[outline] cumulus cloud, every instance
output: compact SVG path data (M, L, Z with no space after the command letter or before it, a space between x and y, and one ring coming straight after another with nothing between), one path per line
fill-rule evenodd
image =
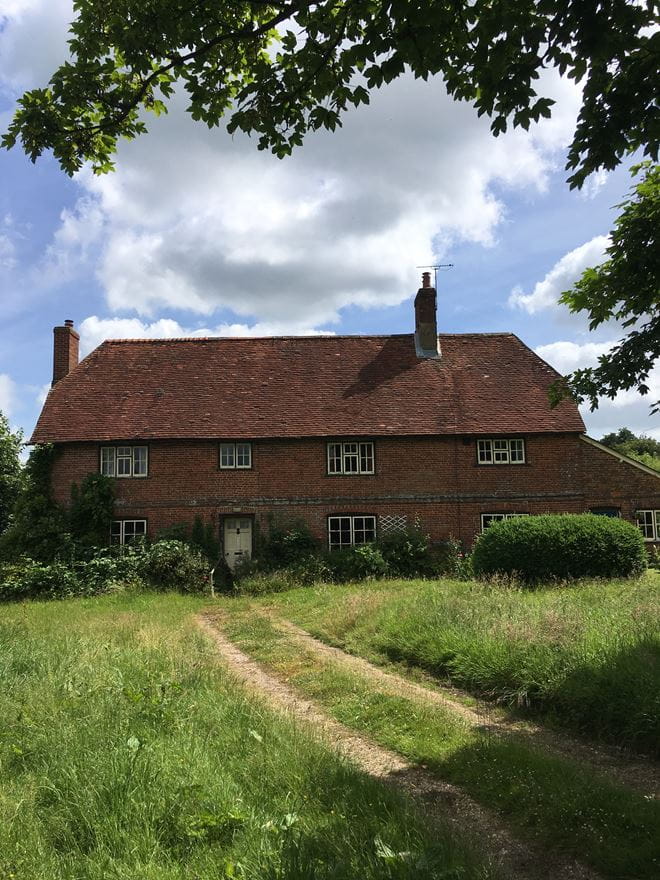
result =
M26 89L45 85L56 68L68 57L67 34L69 24L74 17L72 0L3 0L0 10L0 24L2 28L2 51L0 55L0 90L11 91Z
M0 374L0 411L7 417L11 416L15 403L16 385L9 375L5 374Z
M601 399L598 409L593 412L583 409L582 414L590 434L598 438L605 434L625 426L637 433L644 433L660 439L660 429L657 424L657 416L650 416L650 402L660 399L660 365L653 367L647 381L649 392L644 397L632 389L620 392L614 399L605 398ZM617 344L617 339L604 342L592 342L581 344L569 341L560 341L535 348L536 353L562 374L567 374L579 368L597 366L599 356L609 351Z
M574 84L546 71L542 89L558 99L555 115L526 132L513 131L493 140L487 119L479 119L470 106L450 101L438 79L423 84L404 77L372 95L372 104L347 113L341 131L309 135L303 147L283 162L257 150L253 139L212 130L191 121L181 94L172 102L168 116L147 119L151 135L121 145L116 174L96 177L86 170L76 177L83 194L75 210L65 214L46 261L46 270L61 277L74 277L78 265L91 260L111 311L154 319L164 309L209 316L219 309L230 309L242 322L317 327L331 325L348 304L366 308L400 304L418 285L417 265L439 261L458 240L492 246L504 214L502 188L542 189L573 129L581 92ZM11 82L30 79L19 71L35 53L11 49L49 33L50 23L38 21L38 9L65 22L70 14L70 0L28 0L25 12L10 21L8 49L0 71ZM47 52L50 71L57 51ZM40 79L36 68L30 80Z
M188 328L171 319L160 319L150 323L143 322L137 318L116 318L104 319L93 315L83 320L80 326L81 352L84 356L107 339L133 339L144 338L149 339L220 336L229 337L258 337L288 334L297 335L329 335L304 326L294 327L276 324L258 323L251 325L235 323L223 323L211 328L206 327Z
M566 254L557 262L541 281L537 282L531 294L527 294L519 287L514 288L508 300L510 306L520 308L530 314L535 314L540 311L559 308L558 300L562 292L570 288L586 269L600 264L605 259L605 250L609 244L609 238L605 236L597 236Z

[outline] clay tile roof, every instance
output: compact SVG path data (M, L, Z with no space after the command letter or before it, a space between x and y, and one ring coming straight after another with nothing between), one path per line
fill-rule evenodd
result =
M512 334L440 335L441 360L418 360L412 335L245 338L214 338L106 341L51 389L32 437L32 443L82 441L329 436L537 433L585 431L577 406L567 400L553 410L548 405L547 388L558 374Z

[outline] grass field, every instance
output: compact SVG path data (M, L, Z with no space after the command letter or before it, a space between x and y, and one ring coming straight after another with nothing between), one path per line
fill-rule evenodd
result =
M394 793L337 758L294 725L265 709L257 699L248 699L217 663L210 644L191 621L201 601L188 596L139 594L131 596L0 606L0 879L7 880L207 880L233 877L254 880L354 880L358 878L432 878L485 880L493 874L450 835L431 834L414 811Z
M590 736L607 738L619 744L660 755L660 572L650 572L637 582L598 582L528 591L468 582L389 582L298 590L262 599L320 638L360 655L403 661L432 673L444 682Z
M558 855L568 854L587 863L610 880L655 880L660 860L660 805L643 794L612 782L576 760L548 753L543 745L475 728L450 709L390 692L362 675L301 645L245 602L227 603L222 608L227 617L222 628L247 652L328 711L334 718L392 749L469 793L476 801L498 813L518 835L538 845L541 852ZM282 596L282 602L300 602L301 596Z

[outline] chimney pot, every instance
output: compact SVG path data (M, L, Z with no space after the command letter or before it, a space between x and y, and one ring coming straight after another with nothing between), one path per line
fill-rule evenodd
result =
M70 319L65 319L63 326L54 327L53 371L52 386L69 373L79 363L79 335L74 328L74 322Z
M431 287L430 276L430 272L426 272L422 273L422 287L425 288L429 288Z

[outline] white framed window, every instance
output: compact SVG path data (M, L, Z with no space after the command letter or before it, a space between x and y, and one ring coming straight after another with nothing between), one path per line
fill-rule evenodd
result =
M111 544L118 545L123 545L137 542L144 539L147 533L147 521L143 519L135 520L114 520L111 524Z
M109 446L101 447L100 466L101 472L104 476L121 478L132 477L146 477L148 473L148 447L144 445L136 446Z
M219 460L221 469L252 469L252 447L250 442L222 442L219 448Z
M637 510L636 517L637 524L643 536L646 541L660 541L660 510L647 510Z
M477 439L477 458L479 464L525 464L525 441L521 438L486 438L488 439Z
M482 532L494 522L496 522L515 518L528 516L530 514L524 513L510 513L508 512L504 513L497 512L493 513L481 513L481 530Z
M340 515L328 517L328 544L330 550L342 549L372 542L376 540L376 517L372 515Z
M370 441L360 442L348 441L346 442L331 442L327 444L327 465L328 473L332 475L349 474L374 474L374 444Z

